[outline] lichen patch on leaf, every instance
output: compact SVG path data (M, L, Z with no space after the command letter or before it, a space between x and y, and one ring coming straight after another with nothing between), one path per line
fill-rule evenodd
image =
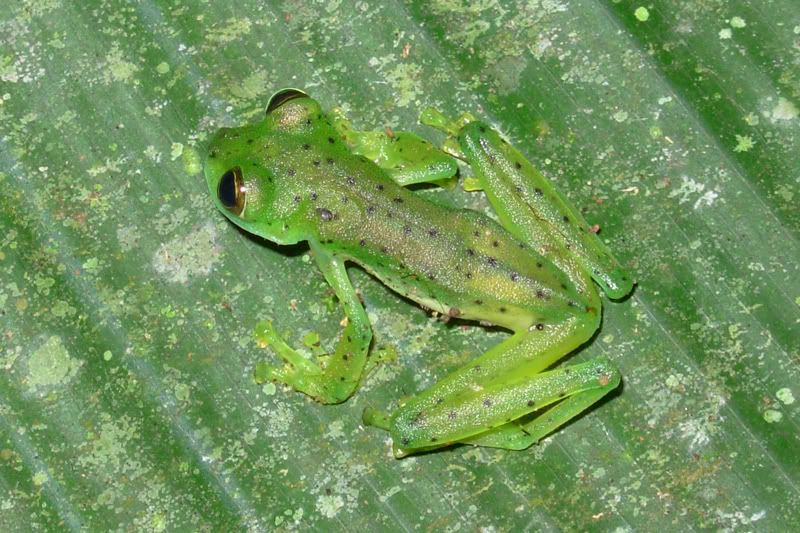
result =
M216 230L210 222L202 226L195 228L186 235L180 235L160 246L155 253L152 260L153 268L160 274L164 275L169 281L177 283L186 283L194 278L207 276L219 259L221 250L216 241Z
M65 385L75 377L83 362L72 357L64 345L62 339L57 336L51 336L31 354L27 362L27 373L25 381L31 393L38 394L48 391L52 387Z

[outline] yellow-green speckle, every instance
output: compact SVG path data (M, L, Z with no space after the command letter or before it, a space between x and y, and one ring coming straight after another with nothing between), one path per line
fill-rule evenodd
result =
M161 513L157 513L151 517L150 522L151 527L150 530L156 532L161 532L166 530L167 526L167 519L165 515Z
M782 184L777 186L775 190L775 194L786 202L788 203L793 201L795 193L793 189L789 186L785 184Z
M189 386L183 383L177 383L174 388L174 393L177 400L182 401L186 401L189 399L191 390Z
M645 7L640 5L634 12L635 18L641 22L649 21L649 10Z
M746 152L750 150L755 144L751 136L745 134L744 136L736 134L735 136L737 143L733 150L736 152Z
M270 79L269 74L265 71L260 69L242 78L237 78L232 80L228 88L229 92L234 96L244 99L254 99L265 94L269 90L270 84Z
M105 66L104 79L106 83L117 82L127 83L132 81L139 68L138 66L131 62L124 59L125 55L119 48L118 45L114 45L105 57Z
M157 65L156 70L159 74L164 74L169 73L170 69L169 65L165 62L162 62Z
M191 176L199 173L202 171L202 162L199 153L192 147L188 147L183 150L182 157L184 171Z
M48 476L46 472L42 471L39 471L34 474L32 480L35 486L41 486L45 484L48 480Z
M744 19L738 16L735 16L731 18L730 23L731 27L736 28L743 28L747 25Z
M421 69L418 65L407 63L403 63L397 65L387 73L386 80L391 86L395 87L396 95L396 104L401 107L411 104L421 93Z
M623 110L616 112L612 117L615 121L620 122L620 123L626 121L628 117L629 116L627 112Z
M62 318L73 315L77 312L76 308L72 307L68 302L59 299L54 302L50 310L55 317Z
M759 124L759 116L754 113L750 112L744 118L745 122L750 126L754 126Z
M675 390L676 388L677 390L680 385L680 381L678 377L674 375L669 375L665 382L667 386L671 389Z
M249 34L251 30L252 24L250 20L246 18L230 18L226 20L221 20L208 32L207 37L208 41L219 43L229 43L241 38Z
M771 423L777 423L782 420L783 416L781 412L773 409L769 409L764 412L763 417L766 422Z
M109 361L111 360L113 356L111 351L107 350L103 352L103 358L105 361Z

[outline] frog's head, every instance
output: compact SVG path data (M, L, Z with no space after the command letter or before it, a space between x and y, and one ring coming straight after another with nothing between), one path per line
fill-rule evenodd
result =
M294 134L302 134L317 126L317 118L322 112L318 103L298 89L285 89L277 93L269 100L264 121L236 128L221 128L209 141L204 167L205 175L211 196L219 210L229 219L247 231L281 244L293 244L303 239L302 214L297 210L294 171L287 167L286 144Z

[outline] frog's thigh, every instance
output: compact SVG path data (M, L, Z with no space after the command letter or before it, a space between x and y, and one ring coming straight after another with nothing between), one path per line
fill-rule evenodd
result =
M288 346L270 330L265 332L269 336L268 340L288 364L282 368L272 367L266 369L266 378L282 382L310 396L322 403L338 403L347 399L356 389L362 374L371 340L371 328L366 314L351 284L342 260L333 256L312 241L311 246L315 253L315 258L327 281L334 290L344 309L347 319L347 324L336 346L335 352L329 355L326 367L322 368L314 362L310 361Z
M554 365L557 361L589 340L599 326L600 318L598 309L585 314L571 316L560 321L545 324L541 330L534 327L531 331L517 333L445 377L433 386L416 396L405 405L410 405L413 401L418 408L425 408L434 405L443 395L456 395L485 385L490 381L514 373L536 374Z
M581 373L587 378L586 382L566 393L565 399L541 413L534 412L459 442L467 444L516 450L522 450L536 443L587 409L620 384L620 373L606 358L599 358L583 364L560 369L555 372L566 372Z
M597 320L575 316L558 323L549 324L547 330L518 333L464 367L447 376L432 387L409 400L392 414L389 426L396 445L407 450L461 441L517 419L550 403L585 390L597 388L597 377L561 370L541 373L556 361L588 340L597 326Z

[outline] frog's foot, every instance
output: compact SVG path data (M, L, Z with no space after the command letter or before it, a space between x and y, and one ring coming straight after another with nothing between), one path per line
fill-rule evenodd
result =
M442 150L452 156L462 160L467 160L457 139L460 131L465 125L475 120L474 116L467 112L461 114L458 118L451 120L438 110L432 107L428 107L423 110L420 115L420 122L441 131L448 135L442 145Z
M351 351L346 351L348 341L346 337L339 342L336 352L327 356L327 364L324 368L318 363L307 358L302 354L289 346L275 331L270 322L262 321L256 325L256 337L260 345L271 346L281 357L286 364L280 368L263 363L256 364L254 378L257 383L274 382L282 383L310 396L315 400L324 404L340 403L348 399L356 389L360 379L363 361L358 361L358 356Z

